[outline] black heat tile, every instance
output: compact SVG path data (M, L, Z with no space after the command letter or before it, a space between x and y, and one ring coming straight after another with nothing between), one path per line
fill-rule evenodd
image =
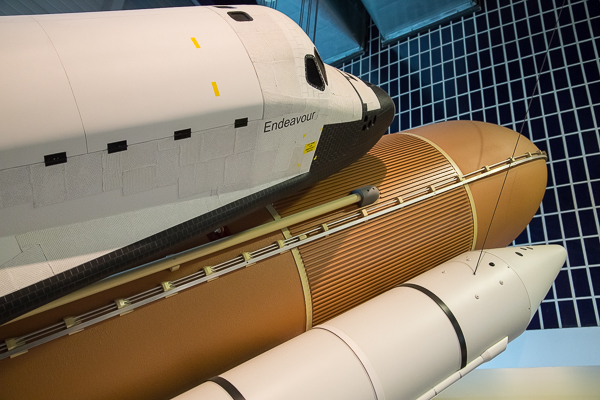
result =
M535 63L534 58L530 56L531 57L526 57L521 59L521 62L522 76L526 77L533 76L537 75L537 71ZM511 79L515 79L512 73L514 71L511 71ZM536 80L536 79L534 77L533 82L534 85ZM516 79L517 78L522 77L517 75ZM520 74L519 70L515 70L514 72L519 71ZM531 93L531 90L528 92Z
M436 48L431 51L431 63L432 65L436 65L441 63L441 50L440 48Z

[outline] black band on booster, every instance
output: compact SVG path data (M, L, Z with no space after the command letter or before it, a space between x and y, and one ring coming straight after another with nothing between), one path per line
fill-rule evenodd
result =
M236 387L227 380L219 376L216 376L209 379L208 380L218 385L224 389L231 396L233 400L245 400L244 396L238 391Z
M403 287L409 287L419 291L423 293L433 300L442 310L446 315L450 321L456 333L459 342L461 354L461 370L467 365L467 348L465 338L461 328L456 318L451 311L442 300L438 297L432 292L425 288L414 284L407 283L398 286Z

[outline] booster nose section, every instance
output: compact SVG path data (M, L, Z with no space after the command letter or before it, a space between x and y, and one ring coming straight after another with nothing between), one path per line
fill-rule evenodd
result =
M366 88L372 96L373 93L380 107L374 109L362 100L362 118L356 121L328 124L324 126L311 169L315 178L322 179L346 167L369 151L385 133L393 120L395 113L395 106L389 95L379 87L365 82Z
M530 299L531 313L530 319L532 318L541 303L566 260L567 255L566 251L562 246L554 245L548 245L544 246L510 247L509 248L495 249L490 252L503 260L512 266L513 271L517 274L523 283Z

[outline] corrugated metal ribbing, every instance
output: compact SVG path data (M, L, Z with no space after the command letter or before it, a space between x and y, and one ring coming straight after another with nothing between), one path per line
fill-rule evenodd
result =
M332 235L326 240L312 242L299 248L311 288L313 311L313 325L321 323L423 272L452 257L470 249L473 241L473 219L469 199L465 190L461 188L436 196L369 222ZM381 193L380 202L400 196L405 196L451 178L457 174L445 157L427 143L415 137L404 135L386 135L367 155L345 170L309 189L274 205L282 217L343 196L355 188L369 184L377 186ZM318 223L336 221L351 211L356 211L356 205L310 221L290 227L291 234L298 234L313 227Z
M313 325L321 323L427 270L448 259L470 249L473 231L472 217L467 197L461 189L431 199L416 207L410 207L371 223L357 226L346 233L332 236L330 240L300 247L312 294L313 314Z

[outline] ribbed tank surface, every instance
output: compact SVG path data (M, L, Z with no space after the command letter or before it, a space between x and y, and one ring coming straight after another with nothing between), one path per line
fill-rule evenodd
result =
M474 232L474 224L471 204L464 186L453 190L424 199L416 203L332 235L326 241L315 241L299 247L309 281L313 307L313 325L321 323L435 266L449 258L471 249ZM309 189L275 204L277 211L284 217L345 195L355 188L366 185L376 185L380 191L380 204L401 196L405 201L430 192L436 185L456 179L457 172L442 153L425 141L411 135L396 134L384 136L367 155L345 170ZM329 223L343 218L350 211L357 211L354 205L289 228L292 234L299 234L321 223Z

